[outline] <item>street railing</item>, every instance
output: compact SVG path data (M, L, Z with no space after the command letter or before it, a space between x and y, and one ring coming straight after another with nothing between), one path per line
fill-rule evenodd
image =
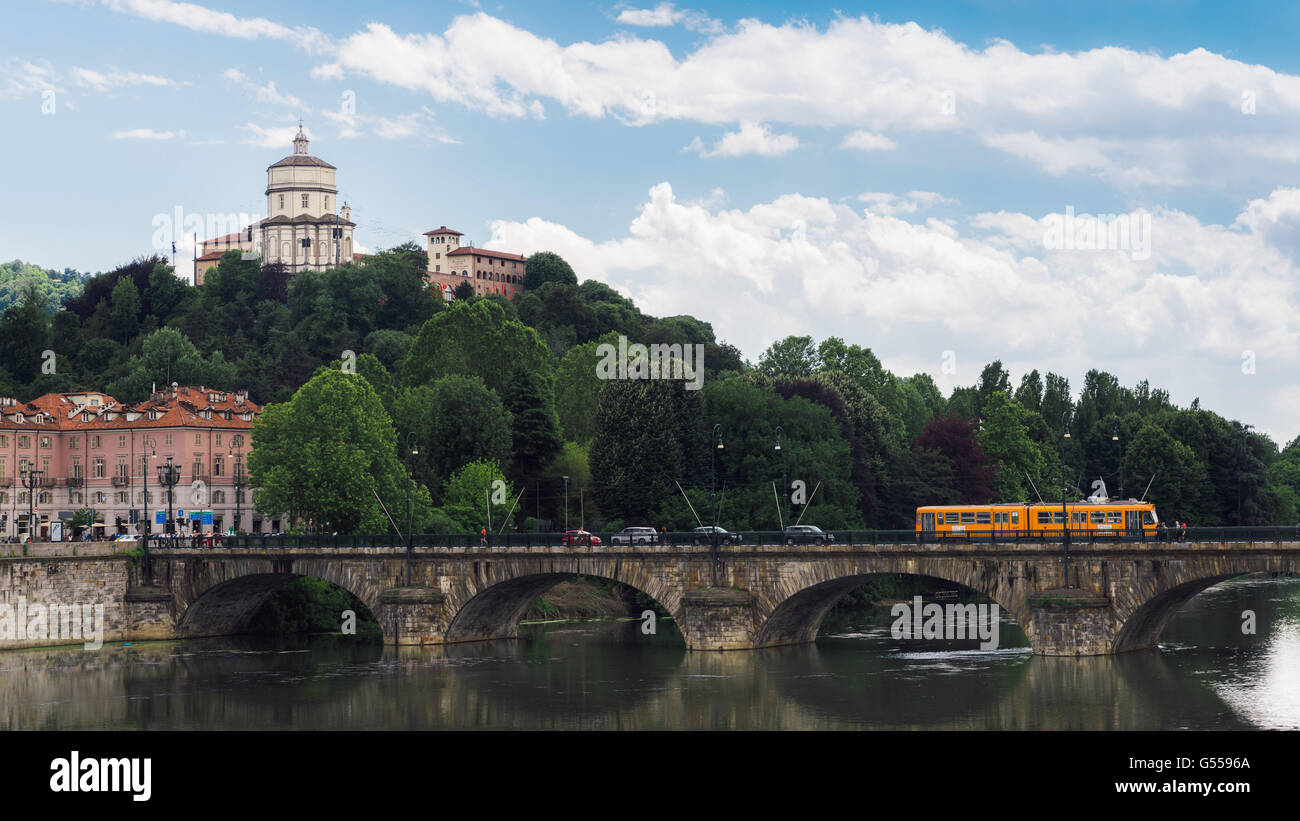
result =
M750 531L718 535L717 546L856 546L906 544L927 545L1062 543L1061 530L1004 530L995 532L923 533L908 529L826 531L819 534L788 534L781 531ZM496 534L414 534L410 547L419 551L497 548L562 548L575 547L595 549L709 547L715 543L711 535L688 532L659 533L652 538L636 536L630 545L622 538L613 544L614 533L598 532L576 536L560 532L538 533L515 532ZM273 535L261 534L203 536L152 534L147 537L149 549L203 548L230 548L268 550L318 549L406 548L406 537L396 534L352 534L310 533ZM1174 549L1182 542L1240 543L1263 542L1300 542L1300 526L1259 526L1251 527L1199 527L1167 532L1070 530L1071 546L1141 543L1155 549L1166 547Z

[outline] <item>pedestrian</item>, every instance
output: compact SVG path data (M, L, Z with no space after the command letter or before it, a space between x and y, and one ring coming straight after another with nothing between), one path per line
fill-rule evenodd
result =
M1187 527L1187 523L1183 521L1180 526L1180 535L1179 542L1185 542L1186 538Z
M1169 529L1166 522L1161 521L1159 525L1159 541L1169 541Z
M481 538L480 547L486 547L488 543L487 535L487 531L485 527L481 529Z

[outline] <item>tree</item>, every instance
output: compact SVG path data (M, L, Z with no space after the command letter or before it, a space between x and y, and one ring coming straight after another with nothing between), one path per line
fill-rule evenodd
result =
M984 399L983 420L977 437L980 447L986 455L993 470L992 496L994 500L1007 502L1030 501L1033 497L1026 476L1031 477L1039 487L1045 477L1046 461L1037 444L1031 439L1024 421L1028 412L1000 390L991 393Z
M943 455L952 463L955 473L955 485L962 504L982 504L991 501L993 476L988 466L988 459L977 439L975 425L953 414L949 414L932 419L915 443L918 448L933 450Z
M539 476L542 470L553 461L563 444L556 415L554 397L550 382L523 368L518 368L507 385L503 397L505 408L511 419L512 458L509 472L518 481Z
M559 255L548 251L533 253L526 261L525 268L524 287L529 290L536 290L546 283L554 282L562 284L577 285L578 279L571 266Z
M121 338L125 345L139 326L140 297L139 293L131 279L122 277L113 289L111 299L110 321L115 336Z
M491 525L492 534L510 528L515 516L511 509L518 511L515 501L516 489L505 476L499 464L488 459L467 463L449 476L442 488L442 506L438 509L464 533L478 533Z
M510 418L497 394L486 387L480 377L451 374L419 388L404 390L395 403L396 426L404 445L407 433L414 432L420 453L411 458L411 468L416 478L434 493L439 492L443 483L455 470L473 461L505 462L510 452L511 437Z
M0 316L0 363L7 367L16 379L24 383L31 382L38 375L45 360L43 353L48 347L49 339L50 317L46 309L47 297L36 283L30 282L24 286L21 302L8 306Z
M597 376L597 364L600 358L596 352L601 343L617 344L617 337L611 334L604 337L598 342L590 342L571 348L564 356L557 368L555 380L555 406L560 427L566 440L585 445L589 445L596 432L596 408L605 382Z
M491 301L477 300L471 304L457 301L449 310L440 312L424 323L401 368L406 384L412 387L451 374L480 376L487 387L502 393L516 368L524 368L547 380L551 379L554 366L551 353L534 330L517 321L507 320L501 307Z
M789 336L772 344L760 357L757 367L760 372L770 377L783 376L789 378L809 377L821 367L821 360L810 336Z
M290 402L267 405L254 423L248 463L251 484L259 489L254 499L258 510L269 516L287 512L293 522L304 522L319 529L350 533L379 533L393 530L389 515L395 518L406 508L407 481L397 456L394 428L377 394L362 376L324 368L294 394ZM431 503L426 488L415 487L412 517L418 529L429 519Z

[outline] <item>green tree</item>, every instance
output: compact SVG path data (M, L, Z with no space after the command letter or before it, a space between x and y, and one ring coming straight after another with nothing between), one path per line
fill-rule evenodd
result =
M511 437L511 420L498 395L486 387L479 377L451 374L419 388L404 390L395 403L397 426L404 445L407 433L414 432L420 453L410 460L415 477L433 492L438 492L445 481L455 470L473 461L505 462L510 453Z
M293 522L305 522L321 529L349 533L382 533L394 529L379 499L396 520L405 509L407 482L397 455L394 429L378 395L363 377L333 369L322 369L286 403L267 405L254 423L248 463L251 484L259 489L255 497L257 509L269 516L287 512ZM414 526L421 528L429 518L431 505L427 489L416 487L414 499Z
M502 393L516 367L524 368L546 380L552 379L554 365L551 352L532 329L519 322L507 320L501 307L489 300L478 300L470 304L457 301L449 310L440 312L424 323L401 368L407 385L415 386L451 374L479 376L490 389Z
M442 488L442 504L439 510L454 523L462 533L477 533L490 527L492 533L511 529L518 512L515 502L516 489L505 476L499 464L490 460L478 460L464 465L449 476Z
M1034 497L1025 476L1032 477L1037 486L1042 487L1047 463L1037 444L1031 439L1025 422L1028 412L1015 400L1010 398L1001 390L995 390L984 398L983 417L977 439L994 472L992 491L995 500L1008 502L1029 501Z
M559 255L548 251L533 253L525 262L525 270L524 285L526 289L535 290L539 288L544 284L552 282L577 286L578 279L571 266Z
M122 277L113 289L111 298L110 321L115 337L121 339L125 345L137 330L139 323L140 299L139 293L131 279Z
M544 468L553 461L563 444L556 415L553 391L550 382L523 368L518 368L505 388L503 397L504 405L511 419L512 458L509 471L517 481L538 477Z

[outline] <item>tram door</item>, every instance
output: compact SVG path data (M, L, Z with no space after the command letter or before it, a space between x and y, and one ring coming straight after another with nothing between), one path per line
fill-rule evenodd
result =
M1125 521L1126 535L1131 538L1140 538L1142 534L1142 526L1141 522L1142 516L1142 511L1138 510L1125 511Z
M932 512L921 514L923 536L929 535L933 535L935 528L935 514Z

